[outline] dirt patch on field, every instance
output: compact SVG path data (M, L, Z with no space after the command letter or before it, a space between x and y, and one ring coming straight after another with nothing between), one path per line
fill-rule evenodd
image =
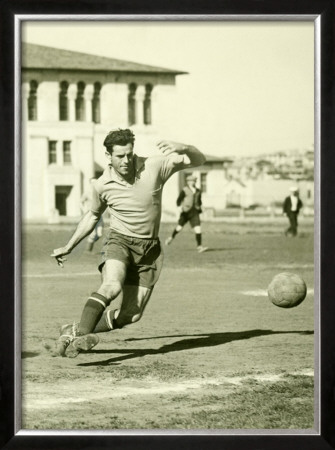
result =
M55 234L41 230L25 239L22 314L22 428L36 430L173 429L250 428L312 428L314 389L313 385L314 357L313 233L289 242L282 235L264 234L252 229L253 234L229 234L225 224L216 225L214 230L205 229L204 240L212 250L198 255L194 249L194 236L185 231L183 237L165 250L165 266L145 313L140 322L123 329L100 335L100 343L93 350L74 359L52 357L43 348L43 342L53 343L58 336L58 327L79 318L83 304L101 280L95 268L100 255L80 255L80 247L76 254L70 255L64 269L59 269L49 256L51 249L65 242L68 231L56 230ZM274 306L266 299L266 289L273 275L289 268L303 276L309 289L307 297L301 305L288 311ZM163 227L162 242L170 229Z

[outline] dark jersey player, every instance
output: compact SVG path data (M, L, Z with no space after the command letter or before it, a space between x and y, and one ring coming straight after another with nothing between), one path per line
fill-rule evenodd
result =
M196 243L198 252L201 253L209 249L202 245L202 234L200 216L202 203L201 196L201 191L196 186L196 177L192 175L188 175L186 178L186 185L180 193L177 199L177 206L181 206L181 211L177 226L174 229L171 236L166 239L165 244L170 245L176 236L183 228L188 221L195 234Z

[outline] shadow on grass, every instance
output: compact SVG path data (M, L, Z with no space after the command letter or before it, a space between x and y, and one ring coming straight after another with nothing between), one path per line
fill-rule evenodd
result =
M21 358L23 359L27 358L31 358L36 357L40 355L40 352L30 352L24 351L23 353L22 351Z
M223 247L219 248L213 247L214 248L209 247L206 251L201 253L201 254L205 253L214 252L221 252L225 251L226 252L230 251L243 250L243 248L241 247L235 247L237 248L229 247ZM184 251L196 253L198 253L197 251L192 248L188 249L185 249Z
M126 341L136 341L166 338L175 338L186 337L186 338L163 346L157 349L126 349L104 350L92 350L86 353L97 354L108 354L115 353L124 355L111 358L103 361L77 364L80 366L103 366L117 364L123 361L138 358L149 355L162 355L167 353L193 349L198 348L203 348L221 345L234 341L248 339L261 336L284 334L290 334L313 335L314 331L286 331L258 330L258 329L240 332L211 333L188 335L178 335L156 336L146 338L130 339Z
M228 252L229 251L242 250L242 247L235 247L237 248L230 247L226 247L224 248L208 248L205 253L212 252L219 252L224 251Z

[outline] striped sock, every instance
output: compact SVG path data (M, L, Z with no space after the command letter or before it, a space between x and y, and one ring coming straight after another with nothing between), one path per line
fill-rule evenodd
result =
M103 313L109 302L105 297L95 292L91 294L91 295L87 301L82 312L81 318L79 324L78 335L84 335L93 332Z
M105 310L102 315L94 330L94 333L108 332L116 328L121 328L117 326L115 318L116 317L118 316L119 310Z

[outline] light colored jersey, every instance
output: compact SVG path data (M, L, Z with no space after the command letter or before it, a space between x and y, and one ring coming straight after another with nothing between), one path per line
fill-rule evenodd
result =
M140 157L134 154L135 176L134 184L130 184L120 177L111 166L106 169L101 177L97 180L91 208L94 213L102 213L108 206L110 214L110 228L115 230L124 235L142 238L157 238L159 231L161 215L161 203L163 186L170 176L176 172L191 166L191 165L184 162L184 156L174 153L168 156Z

